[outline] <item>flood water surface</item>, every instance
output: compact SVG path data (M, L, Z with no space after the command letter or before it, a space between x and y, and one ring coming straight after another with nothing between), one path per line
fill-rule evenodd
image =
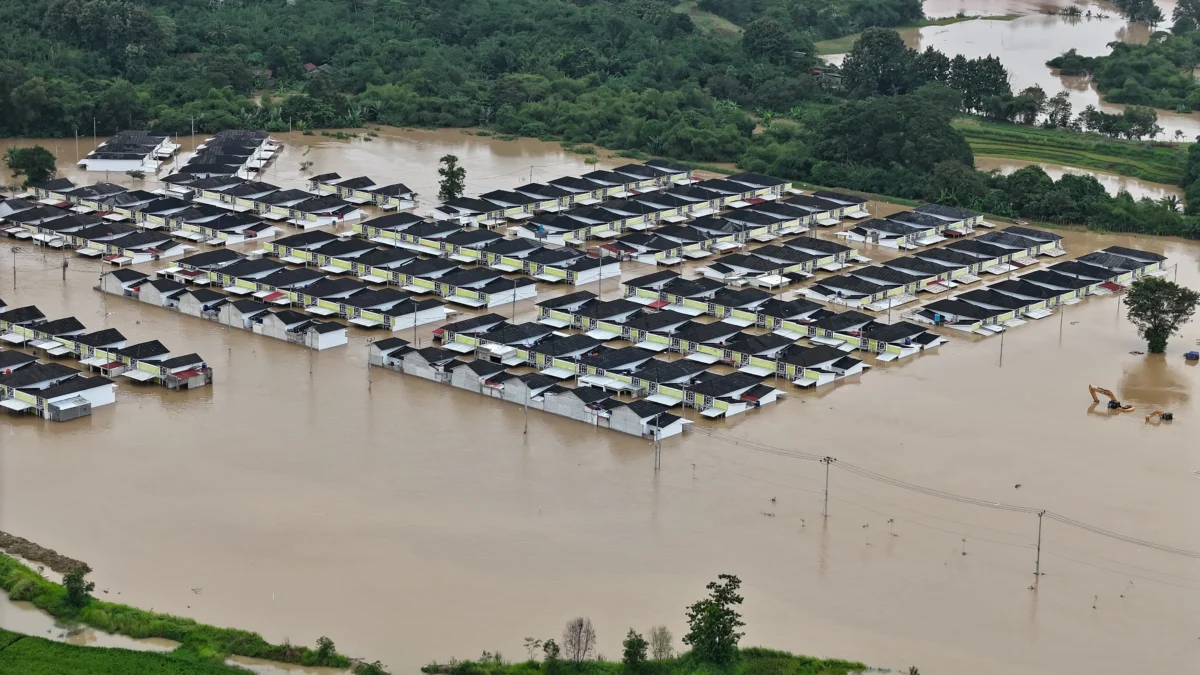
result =
M626 630L666 623L678 639L685 632L684 609L718 573L737 574L744 581L746 644L861 660L875 667L984 675L1139 672L1151 663L1161 672L1190 672L1200 659L1200 565L1193 559L1079 530L1048 519L1044 522L1039 590L1033 592L1038 517L935 498L865 478L838 465L830 472L829 517L823 520L824 466L786 453L810 453L960 495L1051 510L1107 530L1192 551L1200 549L1200 437L1199 370L1181 358L1200 338L1200 324L1189 324L1163 357L1131 354L1144 348L1113 297L1096 297L987 341L952 332L950 344L810 393L780 384L790 395L780 403L664 442L662 472L654 475L650 442L532 412L526 436L521 408L388 371L366 369L367 338L382 335L354 330L349 346L317 353L94 291L99 263L73 259L64 284L57 258L26 246L16 255L17 287L13 287L11 251L0 252L0 294L12 307L35 303L53 318L74 314L90 328L117 327L132 341L160 339L176 353L199 352L216 371L213 387L176 393L121 381L116 403L71 423L0 417L0 528L88 562L97 585L136 606L260 632L269 640L311 645L326 634L344 651L410 674L427 661L474 657L484 649L521 659L523 637L557 638L566 620L588 615L598 628L600 652L615 659ZM311 151L291 146L280 162L281 174L298 155L318 158L312 170L364 174L424 186L437 183L430 156L482 142L462 134L429 144L316 140ZM1072 254L1117 244L1166 253L1180 282L1200 288L1200 246L1179 241L1067 233ZM467 170L503 186L515 184L532 163L538 180L585 169L537 167L576 159L554 148L486 159L486 142ZM1091 404L1087 384L1110 388L1139 411L1122 415ZM1140 416L1158 407L1174 411L1174 422L1150 426ZM517 320L532 319L535 307L517 305Z
M1136 200L1145 197L1158 200L1171 195L1183 200L1183 190L1178 186L1142 180L1118 174L1078 168L1056 164L994 157L976 156L975 161L975 168L985 171L996 170L1006 175L1024 167L1036 164L1041 167L1052 179L1057 180L1066 174L1085 175L1092 175L1103 185L1110 194L1116 194L1121 191L1129 192Z
M1099 93L1088 78L1063 76L1044 64L1073 47L1083 56L1099 56L1109 54L1108 44L1115 41L1138 44L1147 43L1151 32L1147 24L1129 23L1110 4L1056 0L1046 2L961 0L938 0L925 3L925 13L931 17L953 16L960 12L973 16L1020 15L1010 20L971 20L945 25L900 30L900 34L910 47L920 50L932 47L952 57L960 54L968 58L997 56L1009 72L1013 92L1038 85L1051 97L1066 90L1076 115L1090 104L1107 112L1121 112L1123 105L1102 102ZM1159 109L1157 122L1165 129L1159 139L1173 139L1177 129L1189 141L1200 134L1200 113L1182 114ZM1078 18L1044 14L1045 10L1058 10L1075 3L1085 12L1091 11L1094 16ZM1160 8L1169 19L1174 3L1159 2ZM845 54L822 57L833 63L840 63ZM1108 18L1095 17L1103 12Z

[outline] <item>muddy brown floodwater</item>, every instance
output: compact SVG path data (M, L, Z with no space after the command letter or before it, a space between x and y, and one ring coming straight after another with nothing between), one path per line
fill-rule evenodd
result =
M904 480L986 500L1045 508L1120 533L1185 549L1200 550L1200 407L1196 395L1200 372L1181 357L1200 337L1200 323L1189 324L1163 357L1130 354L1144 348L1113 297L1094 297L1057 315L981 342L964 335L933 351L808 394L789 386L783 403L704 428L727 438L691 433L664 443L663 470L653 474L650 443L559 418L531 413L526 437L519 408L385 370L366 371L366 332L354 331L349 346L311 355L301 348L256 336L93 291L98 263L74 259L64 284L55 257L22 247L14 291L8 250L0 251L0 296L13 305L35 303L51 316L74 314L90 327L116 326L132 340L158 338L174 350L199 351L216 370L214 386L186 393L121 384L116 403L75 422L56 424L28 418L0 418L0 528L90 563L97 586L119 601L306 644L329 634L344 653L380 660L408 674L423 663L496 651L518 659L524 636L554 637L574 615L593 618L603 654L616 658L625 630L666 623L678 638L684 631L684 608L720 572L744 579L746 643L933 673L1014 674L1193 672L1200 656L1200 563L1046 521L1039 592L1032 592L1037 517L930 498L833 469L827 520L822 519L823 466L750 448L732 438L831 457ZM304 137L317 171L339 170L433 186L438 154L459 152L471 174L511 186L534 164L536 179L585 169L555 146L526 142L516 146L449 132L417 132L366 143ZM1200 288L1200 246L1182 241L1068 233L1073 255L1115 243L1165 253L1182 283ZM1089 410L1088 383L1110 388L1140 411L1119 416ZM1147 426L1139 413L1155 407L1176 413L1170 424ZM306 148L296 144L280 160L284 172ZM518 320L534 314L529 302L518 305Z
M908 45L919 50L932 47L952 57L959 54L971 59L991 55L998 57L1009 72L1013 92L1038 84L1050 97L1066 90L1076 114L1090 104L1106 112L1121 112L1125 106L1101 101L1099 93L1088 77L1064 77L1044 64L1072 47L1085 57L1109 54L1108 44L1115 41L1143 44L1148 41L1151 31L1146 24L1130 23L1109 3L1083 0L929 0L923 5L926 15L933 18L954 16L960 12L973 16L1019 15L1011 20L974 20L945 25L900 30L900 34ZM1158 123L1165 130L1158 140L1174 139L1177 129L1187 141L1200 135L1200 113L1184 114L1158 109ZM1104 13L1108 18L1089 17L1072 18L1042 13L1048 10L1058 10L1076 4L1083 12ZM1159 30L1167 30L1175 3L1159 1L1158 5L1167 18L1167 24ZM828 62L840 63L845 54L823 56Z
M1156 200L1172 195L1182 200L1184 195L1182 189L1174 185L1146 181L1113 173L1091 170L1051 163L1029 161L994 157L976 156L975 161L975 168L985 171L997 170L1002 174L1006 175L1024 167L1035 164L1043 168L1052 179L1057 180L1065 174L1092 175L1103 185L1110 194L1116 194L1120 191L1127 191L1136 199L1147 197Z

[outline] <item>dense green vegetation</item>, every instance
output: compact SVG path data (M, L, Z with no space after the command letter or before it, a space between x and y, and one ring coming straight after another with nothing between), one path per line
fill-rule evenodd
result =
M0 629L0 672L24 675L61 675L67 673L74 675L245 675L245 670L214 663L184 661L165 654L124 649L77 646L56 642L38 637L21 635Z
M870 27L897 27L918 24L924 17L921 0L698 0L698 7L739 25L745 26L756 20L769 18L797 31L809 33L816 40L834 38L859 32Z
M719 669L685 655L657 660L651 659L639 665L638 675L848 675L864 671L864 664L833 659L822 659L761 648L744 648L739 650L736 665L726 669ZM578 665L534 660L510 663L494 655L488 654L482 659L460 661L447 664L433 664L423 667L422 671L430 675L573 675L580 673L591 675L630 675L630 670L624 662L587 660Z
M1139 336L1146 340L1148 353L1164 353L1170 337L1177 334L1180 327L1189 321L1200 303L1200 293L1169 280L1156 277L1145 277L1133 283L1124 299L1128 319L1138 328Z
M11 557L0 554L0 587L14 600L28 601L58 619L84 624L103 631L137 638L160 637L182 643L170 656L181 660L220 664L229 655L239 655L305 665L325 665L345 668L350 666L350 660L335 651L332 641L322 637L316 650L288 644L273 646L256 633L201 624L190 619L144 611L130 606L106 602L87 596L90 589L81 576L73 577L69 588L49 581Z
M682 638L691 651L676 655L669 630L663 625L649 631L649 641L631 628L622 643L622 660L614 663L594 656L596 634L590 619L580 617L567 622L560 641L525 638L528 660L517 663L506 662L499 653L484 652L479 659L427 665L421 671L430 675L814 675L847 675L867 670L864 664L833 659L827 660L759 648L739 648L739 642L743 635L738 629L745 626L738 609L744 599L738 593L741 581L737 576L723 574L706 586L707 596L691 604L687 610L688 631ZM544 657L540 662L535 658L539 649Z
M974 118L958 118L952 124L965 138L976 156L988 156L1057 164L1115 173L1149 181L1180 185L1189 151L1179 145L1144 141L1124 141L1065 131L996 123Z

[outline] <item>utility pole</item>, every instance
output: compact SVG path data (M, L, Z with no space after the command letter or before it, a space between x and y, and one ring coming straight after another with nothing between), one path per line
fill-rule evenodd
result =
M313 371L313 340L314 330L310 327L306 332L308 340L309 366L309 374L312 375Z
M1045 509L1038 512L1038 527L1037 550L1037 555L1035 563L1035 582L1034 587L1036 591L1041 574L1040 573L1040 558L1042 534L1043 517L1045 513Z
M513 282L511 304L511 310L512 320L514 324L516 323L515 318L515 309L517 294L517 290L518 280L514 278Z
M94 142L97 148L99 144L98 141L97 126L96 119L97 118L93 117L93 130Z
M371 350L371 345L375 338L369 338L367 344L367 358L366 365L368 377L368 390L371 391L372 381L371 364L370 360Z
M828 512L829 480L829 473L830 465L837 460L827 455L820 461L826 465L825 476L824 503L822 515L827 518Z
M523 435L528 435L528 406L530 395L528 388L526 390L526 396L524 402L524 428Z
M658 473L661 466L661 430L656 428L654 431L654 472Z
M1001 333L999 365L1002 369L1003 361L1004 338L1007 328L1005 328Z

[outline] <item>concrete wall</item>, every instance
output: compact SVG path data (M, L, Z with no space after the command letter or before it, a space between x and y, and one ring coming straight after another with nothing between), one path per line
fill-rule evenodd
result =
M255 332L258 332L265 336L286 341L288 338L288 334L284 325L274 314L267 314L264 318L263 322L256 327Z
M139 301L156 306L167 307L173 307L177 306L177 301L173 298L167 298L155 288L148 284L142 284L139 296Z
M206 315L203 311L204 305L198 301L190 293L184 293L179 297L178 308L181 313L200 318L207 318L211 315Z
M643 436L647 435L647 430L640 417L627 407L623 406L612 411L610 419L608 421L609 428L632 435Z
M105 292L117 295L124 295L132 293L117 278L110 273L103 276L101 279L100 288Z
M62 401L78 396L88 400L93 408L114 403L115 401L115 389L114 385L110 384L105 386L99 387L60 397L59 397L48 402Z
M594 425L598 424L599 416L596 411L589 408L579 399L571 393L560 394L548 393L544 397L544 404L543 408L546 412L559 415Z
M421 356L415 352L411 352L403 356L403 371L405 374L414 375L422 378L444 383L448 383L450 378L449 374L435 368L431 365Z
M305 345L317 350L322 350L347 344L347 330L343 329L342 330L325 333L318 333L314 331L307 332L305 335Z

